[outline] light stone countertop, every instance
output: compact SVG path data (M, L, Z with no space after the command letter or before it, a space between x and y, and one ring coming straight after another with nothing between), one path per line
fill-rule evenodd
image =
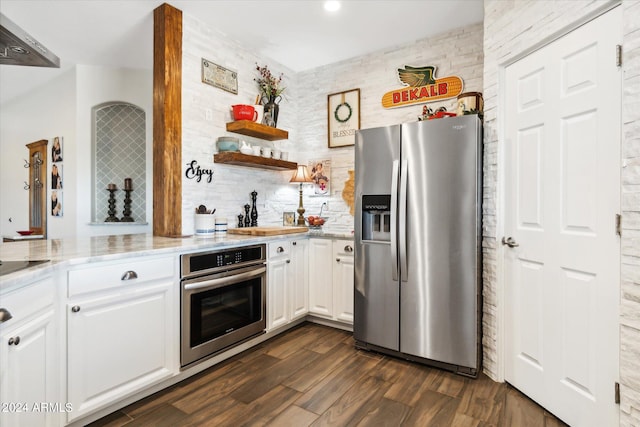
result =
M45 263L9 274L0 277L0 294L14 290L50 273L60 268L69 267L95 262L110 261L161 254L176 255L191 252L265 243L282 239L313 238L352 239L353 235L341 233L325 233L321 234L298 233L292 234L269 236L252 236L228 234L222 238L200 237L191 236L182 238L170 238L154 236L150 234L134 234L38 240L4 243L0 245L0 261L49 260Z

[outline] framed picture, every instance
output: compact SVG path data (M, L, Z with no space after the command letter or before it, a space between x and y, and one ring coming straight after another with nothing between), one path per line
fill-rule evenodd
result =
M284 212L283 215L283 225L286 226L294 226L295 224L295 213L293 212Z
M360 129L360 88L328 95L328 148L334 148L355 145L355 134L356 130Z
M51 193L51 216L63 217L62 202L63 191L53 190Z
M310 172L311 177L313 181L314 195L330 195L330 183L331 165L331 161L327 159L323 160L309 160L308 169Z
M53 140L51 151L51 161L54 163L58 162L62 162L63 158L62 157L62 137L54 137Z
M51 179L51 189L54 190L60 190L63 188L62 185L62 164L55 164L55 162L52 166Z

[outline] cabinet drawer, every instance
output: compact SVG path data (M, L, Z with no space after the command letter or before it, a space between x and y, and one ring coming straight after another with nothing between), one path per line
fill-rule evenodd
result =
M291 241L281 241L279 242L268 243L268 260L276 259L290 256L291 248Z
M68 271L68 296L71 297L97 291L106 290L121 286L133 286L161 279L173 279L175 275L176 259L169 257L157 259L148 259L142 258L138 260L106 264L98 264L97 266Z
M28 317L42 312L44 309L53 305L55 289L52 278L43 279L2 296L0 299L0 307L6 309L13 317L0 325L8 327L17 323Z

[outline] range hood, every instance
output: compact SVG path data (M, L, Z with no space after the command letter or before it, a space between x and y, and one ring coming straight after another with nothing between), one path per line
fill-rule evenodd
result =
M4 15L0 13L0 64L26 66L47 67L60 68L60 59L34 38Z

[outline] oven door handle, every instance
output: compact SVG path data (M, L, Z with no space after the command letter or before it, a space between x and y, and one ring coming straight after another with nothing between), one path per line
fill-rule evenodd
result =
M244 273L235 274L220 278L212 279L201 282L190 284L185 284L184 287L185 290L191 290L207 288L214 288L230 283L236 282L247 279L255 277L261 275L266 271L266 267L261 267Z

